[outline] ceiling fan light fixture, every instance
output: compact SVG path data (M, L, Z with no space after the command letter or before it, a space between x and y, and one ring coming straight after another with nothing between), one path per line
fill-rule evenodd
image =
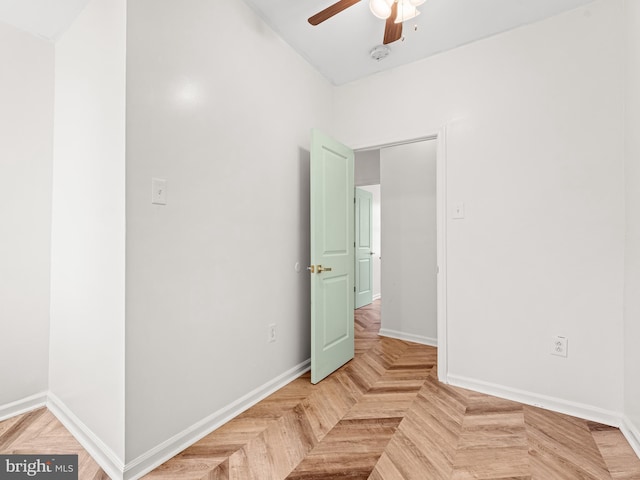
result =
M374 16L383 20L388 18L391 14L391 5L393 4L393 0L369 0L369 7Z
M396 18L394 23L402 23L413 18L420 14L416 7L408 0L398 0L398 9Z

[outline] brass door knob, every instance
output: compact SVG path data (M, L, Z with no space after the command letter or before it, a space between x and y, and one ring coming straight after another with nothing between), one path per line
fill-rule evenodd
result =
M330 267L323 267L322 265L318 265L317 268L317 273L322 273L324 271L332 271L332 268Z

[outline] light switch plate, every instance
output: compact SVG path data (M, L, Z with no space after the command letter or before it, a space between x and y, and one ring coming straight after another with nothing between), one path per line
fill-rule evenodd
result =
M166 179L152 178L152 204L163 205L167 205Z
M453 219L464 219L465 217L464 204L463 202L459 202L454 205L453 214Z

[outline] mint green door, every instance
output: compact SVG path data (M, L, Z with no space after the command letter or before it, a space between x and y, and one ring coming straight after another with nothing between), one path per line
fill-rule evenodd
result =
M373 197L372 193L356 187L355 230L355 240L356 244L355 253L355 308L359 308L363 306L368 305L373 302L373 264L372 257L373 253L372 246L372 231Z
M354 164L354 155L352 150L318 131L313 129L311 139L310 194L311 292L311 380L314 385L354 357Z

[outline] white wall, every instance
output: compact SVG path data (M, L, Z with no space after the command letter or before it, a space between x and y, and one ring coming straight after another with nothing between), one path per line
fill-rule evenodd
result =
M380 185L370 185L358 187L372 194L372 249L374 253L373 257L373 300L377 299L381 297L381 224L381 189Z
M305 269L309 255L308 149L311 126L331 133L332 90L329 84L273 32L240 0L213 2L206 0L138 0L128 5L127 134L127 421L127 462L134 462L139 456L309 358L309 279ZM160 206L150 204L150 183L153 176L167 179L168 205ZM277 342L267 343L268 324L277 324ZM298 273L293 267L297 261L302 268Z
M354 182L356 186L363 186L380 184L380 150L378 149L359 151L355 152L354 171Z
M50 384L53 404L98 438L117 463L124 461L124 351L125 173L125 0L93 0L55 46L55 114L52 233Z
M380 155L382 244L384 251L382 266L382 289L384 293L381 315L381 334L399 337L435 345L437 341L437 298L436 219L436 142L432 140L383 148Z
M624 230L623 107L623 9L619 0L597 2L582 8L336 89L338 133L344 142L356 148L423 136L450 122L447 153L447 203L466 202L466 220L447 220L449 363L450 379L469 379L494 391L519 393L540 400L544 395L561 404L604 416L622 411L623 365L622 311ZM550 337L556 334L569 336L569 358L550 356ZM371 101L380 91L402 83L394 102L383 104Z
M51 177L53 116L53 82L54 52L51 44L4 24L0 24L0 63L2 67L0 78L0 326L3 340L0 350L0 417L16 412L7 405L46 391L48 386L49 305Z
M625 168L626 190L626 228L625 289L625 382L624 386L625 396L624 411L629 428L633 430L636 440L636 450L640 456L640 347L640 294L640 222L640 45L640 2L636 0L628 0L626 4L627 36L626 117L626 159Z

